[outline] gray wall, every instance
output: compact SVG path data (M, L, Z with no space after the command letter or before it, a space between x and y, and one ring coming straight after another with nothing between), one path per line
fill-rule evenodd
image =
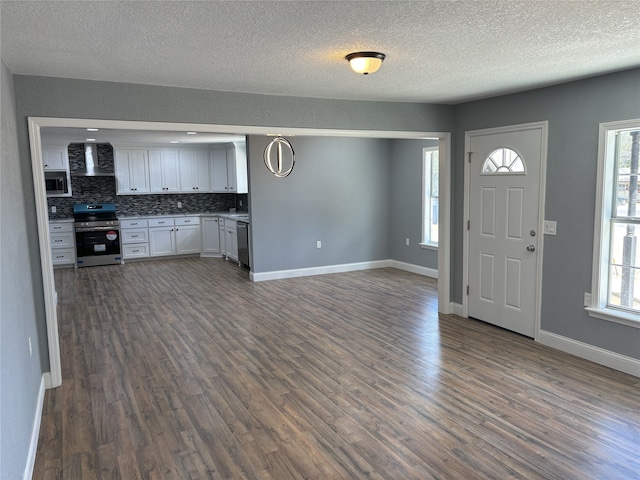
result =
M21 160L18 148L12 74L1 61L1 111L0 216L2 220L0 234L0 283L2 287L0 301L0 479L15 479L22 478L28 452L42 374L40 351L46 352L46 337L42 337L44 318L43 313L44 309L36 231L26 218L34 216L33 201L22 201L32 195L30 167ZM28 338L32 338L33 356L29 355ZM42 323L38 332L37 321ZM28 245L36 249L29 252Z
M389 141L382 139L307 137L295 137L289 138L296 153L296 166L288 178L276 178L265 168L262 154L271 138L250 135L248 144L249 170L251 185L249 198L252 221L253 255L253 271L257 273L289 269L323 266L388 259L388 207ZM322 249L315 248L317 240L322 241Z
M391 145L390 182L390 197L389 201L390 217L389 221L390 259L434 269L438 269L438 255L437 250L421 248L419 244L422 239L422 180L423 148L430 147L438 147L438 140L392 140ZM410 245L406 246L405 242L406 238L410 238Z
M545 219L557 221L557 236L545 236L541 322L542 329L634 358L640 358L640 329L630 327L589 317L583 308L583 293L591 291L598 132L600 123L640 117L640 68L528 92L458 105L456 112L455 149L453 167L454 196L453 243L452 249L454 286L453 301L462 302L462 272L464 135L467 130L547 120L549 124Z
M366 130L414 131L451 131L453 127L454 106L442 105L314 99L247 94L133 84L15 75L14 79L19 131L21 138L26 126L24 116L47 116L51 117L197 123L211 124Z

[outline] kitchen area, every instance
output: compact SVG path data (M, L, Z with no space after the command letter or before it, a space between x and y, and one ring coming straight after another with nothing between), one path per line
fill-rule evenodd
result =
M87 267L184 256L221 257L250 270L248 194L246 140L244 136L188 132L167 132L102 130L73 128L53 128L42 132L42 148L52 261L54 268Z

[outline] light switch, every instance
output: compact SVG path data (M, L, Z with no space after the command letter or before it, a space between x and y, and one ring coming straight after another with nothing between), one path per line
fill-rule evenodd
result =
M557 223L556 221L551 221L545 220L544 223L544 234L547 235L556 235L556 231Z

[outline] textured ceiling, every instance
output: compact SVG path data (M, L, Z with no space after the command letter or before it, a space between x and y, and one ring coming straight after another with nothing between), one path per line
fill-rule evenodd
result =
M2 58L13 73L185 87L226 91L323 98L440 103L454 103L538 87L640 66L640 0L482 0L406 2L336 1L44 1L2 1L0 5ZM388 55L380 71L366 77L351 72L343 56L358 50L376 50Z

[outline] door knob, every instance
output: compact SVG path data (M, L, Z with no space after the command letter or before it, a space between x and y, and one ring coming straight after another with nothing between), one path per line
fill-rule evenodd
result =
M526 247L526 250L530 252L534 252L535 251L535 247L534 245L530 245Z

